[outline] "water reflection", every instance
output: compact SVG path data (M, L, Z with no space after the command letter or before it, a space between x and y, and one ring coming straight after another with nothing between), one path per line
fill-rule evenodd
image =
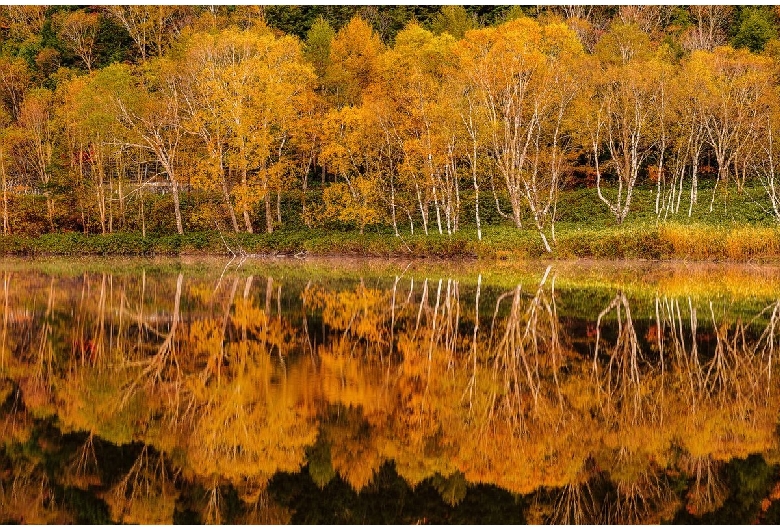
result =
M724 517L737 500L747 507L742 522L763 521L778 513L778 397L773 378L780 317L780 298L763 293L724 297L722 292L686 294L669 291L582 286L569 277L561 289L559 272L553 266L510 285L475 277L431 277L406 271L384 276L353 275L324 280L300 267L264 275L260 271L176 270L46 273L31 268L4 272L0 348L1 462L0 520L31 523L101 521L154 524L178 521L269 523L310 520L285 492L281 477L291 477L298 489L308 480L329 495L342 482L365 498L387 485L388 468L419 495L431 490L447 510L458 510L482 484L504 489L523 502L513 507L526 521L545 523L652 523L704 516ZM429 506L425 513L398 522L416 522L439 512ZM739 478L735 458L752 466Z

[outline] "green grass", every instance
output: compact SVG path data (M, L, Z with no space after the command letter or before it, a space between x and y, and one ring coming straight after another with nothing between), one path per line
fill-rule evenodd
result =
M36 237L18 236L0 237L0 255L34 255L81 256L85 255L144 256L222 255L238 254L289 255L293 254L425 258L473 258L495 260L540 259L576 259L580 258L766 262L780 260L780 231L776 220L766 212L761 188L718 190L712 212L709 207L712 189L701 189L698 203L689 218L685 196L678 213L659 219L654 210L654 189L647 187L635 189L631 212L623 225L618 225L592 189L569 190L562 193L559 205L554 248L551 254L546 253L537 232L526 228L518 229L489 209L493 197L484 197L483 240L478 242L466 191L462 198L464 206L460 230L451 235L439 233L430 226L428 236L417 226L413 236L406 225L400 227L401 237L395 237L392 228L386 225L369 227L363 235L352 229L328 227L310 228L291 222L271 234L221 233L214 231L190 232L184 235L124 233L89 236L77 233L52 233ZM525 227L531 226L526 214Z
M270 234L220 234L216 232L199 232L182 235L149 236L145 238L133 233L118 233L105 235L47 234L37 237L12 236L0 238L0 255L33 256L167 256L248 254L257 255L297 255L432 258L469 258L496 260L559 259L628 259L767 262L780 260L780 228L748 225L732 227L670 223L656 225L648 223L629 223L620 226L592 227L559 226L553 253L546 253L537 232L505 226L486 227L483 231L483 241L477 241L475 231L468 227L452 235L433 234L395 237L389 233L328 232L324 229L283 229Z

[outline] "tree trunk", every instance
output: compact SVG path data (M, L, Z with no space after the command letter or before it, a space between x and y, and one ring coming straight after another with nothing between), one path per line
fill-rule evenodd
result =
M309 170L311 166L309 166L303 175L302 189L301 196L302 205L301 216L305 223L307 227L310 227L309 224L306 213L306 199L308 180L308 176Z
M391 169L390 181L391 193L391 219L394 231L395 237L400 237L397 225L396 213L395 196L395 192L393 174Z
M101 229L101 234L106 234L107 230L106 225L107 218L105 193L103 181L102 161L98 158L98 160L94 160L94 158L100 156L95 152L91 165L91 172L97 185L96 190L96 197L98 209L100 217Z
M124 200L123 177L123 172L120 165L120 170L118 176L118 186L119 204L120 226L120 230L124 230L126 226L125 204Z
M142 177L141 164L141 154L142 152L139 148L138 157L138 161L137 172L139 183L138 193L139 193L140 212L142 232L142 236L145 240L146 236L146 229L145 220L144 203L143 188L145 173Z
M520 202L514 194L510 194L510 197L512 209L512 217L516 228L521 229L522 227L522 221L520 215Z
M270 198L270 190L267 190L264 198L265 206L266 228L266 233L272 233L274 229L274 222L271 203Z
M715 199L716 199L716 192L719 184L721 180L725 180L725 177L727 177L727 167L725 164L721 164L721 160L718 160L719 167L718 168L718 174L715 185L713 188L709 210L711 212L713 212Z
M113 180L109 172L108 195L108 226L109 234L113 232L114 209L113 192L114 191L113 184L114 186Z
M476 175L476 171L474 171L474 179L475 201L475 216L477 231L478 240L481 241L482 239L481 224L479 213L479 187L477 183Z
M276 203L277 215L277 221L280 227L282 223L281 204L281 192L277 190L277 199Z
M253 229L249 212L246 207L246 199L245 197L243 209L243 214L245 225L246 231L249 233L253 233ZM248 189L247 182L247 171L245 166L242 170L242 183L246 189Z
M105 202L102 191L102 184L98 184L96 191L96 199L100 218L101 228L101 233L104 234L106 233L106 223L105 206Z
M234 209L230 200L230 196L227 184L227 180L224 175L224 171L222 170L221 175L223 198L231 220L231 224L235 233L239 233L239 228L237 220Z
M436 191L436 187L434 185L433 189L433 193L434 203L436 215L437 223L439 234L443 234L439 204L439 203Z
M142 238L146 239L146 227L145 220L144 203L143 190L139 191L140 210L142 230Z
M184 234L183 228L182 217L180 208L179 189L178 184L173 174L174 173L170 173L172 188L172 193L174 201L175 218L176 222L177 232L180 236Z
M419 208L420 208L423 226L425 235L428 235L428 212L427 203L424 207L423 203L419 188L416 182L415 184L417 195Z
M8 208L7 178L5 167L5 158L2 149L0 149L0 176L2 177L3 197L3 235L10 235L9 213Z
M49 222L52 233L55 229L54 222L54 200L49 196L49 192L47 190L46 195L47 210Z
M698 193L698 158L699 157L695 156L692 162L691 187L690 200L688 212L689 219L692 215L693 205L697 203Z

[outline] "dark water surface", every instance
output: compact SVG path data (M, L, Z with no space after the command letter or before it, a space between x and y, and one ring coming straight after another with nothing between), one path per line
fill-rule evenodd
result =
M0 273L0 522L45 523L603 523L778 523L780 519L780 453L779 414L780 268L771 267L587 263L523 264L417 263L290 259L267 261L2 261Z

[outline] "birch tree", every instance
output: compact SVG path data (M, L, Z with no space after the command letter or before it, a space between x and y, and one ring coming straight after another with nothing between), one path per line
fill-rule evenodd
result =
M519 19L495 28L469 32L466 36L462 58L463 72L466 77L465 90L469 99L475 94L485 113L489 125L488 150L503 180L512 208L512 218L516 227L521 228L524 210L529 211L547 252L552 251L545 230L554 238L554 220L561 174L568 145L565 123L569 108L577 92L576 63L583 52L575 33L562 24L543 24L527 19ZM472 129L472 155L474 159L474 133Z
M182 100L179 84L174 73L174 64L164 59L159 59L150 63L147 68L134 76L125 65L113 65L101 71L113 95L112 100L113 108L119 122L127 134L127 145L148 151L154 156L161 169L159 173L164 176L170 185L174 206L174 216L177 233L184 234L184 228L181 207L179 174L180 158L180 148L184 133L182 113Z
M586 98L593 104L592 108L583 100L583 111L591 115L585 117L596 176L597 193L600 200L605 203L619 225L625 220L630 210L634 190L641 170L656 149L659 117L657 110L663 96L657 81L659 74L659 64L651 59L648 37L634 25L620 25L615 27L604 37L597 47L601 68L594 66L591 71L591 86ZM606 170L612 173L615 184L612 192L607 191L604 178Z
M714 207L717 188L722 183L727 186L732 167L739 158L749 151L756 130L762 126L760 107L769 85L769 59L754 55L745 49L735 50L729 47L719 47L712 52L696 51L691 55L689 68L696 73L695 79L699 94L697 98L706 137L717 163L717 174L710 205L710 212ZM737 182L741 188L743 182Z

